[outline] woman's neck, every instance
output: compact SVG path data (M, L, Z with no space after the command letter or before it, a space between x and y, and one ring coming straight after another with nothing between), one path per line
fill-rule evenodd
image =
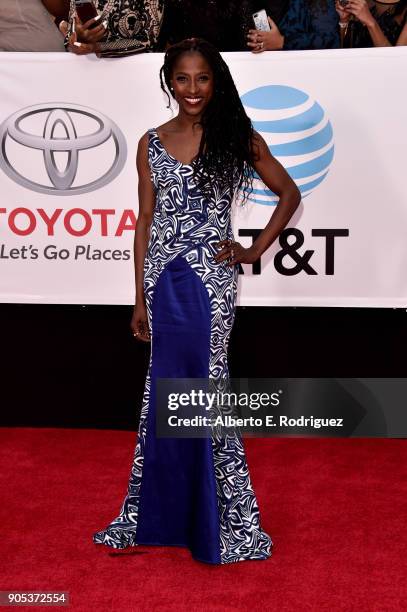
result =
M176 118L177 123L178 127L181 131L188 131L195 132L201 130L202 128L200 124L201 119L201 115L192 116L184 113L180 112Z

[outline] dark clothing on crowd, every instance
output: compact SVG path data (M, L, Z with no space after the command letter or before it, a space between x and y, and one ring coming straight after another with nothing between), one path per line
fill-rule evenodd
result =
M290 0L288 10L279 25L280 32L285 36L284 46L284 50L296 50L317 49L340 48L340 39L338 23L339 19L333 0Z
M163 23L159 40L159 49L164 50L166 46L191 37L200 37L209 41L221 51L247 51L247 36L249 29L255 29L252 14L264 8L267 13L278 25L286 13L290 0L207 0L198 3L191 0L166 0Z
M172 45L184 39L194 37L204 38L215 46L219 51L234 51L247 50L247 34L249 29L254 27L251 5L248 0L207 0L199 2L191 0L165 0L164 18L159 39L159 49L164 50L168 44Z
M264 9L277 25L285 38L284 50L338 48L340 44L338 25L338 18L333 1L327 0L207 0L198 3L192 0L166 0L163 23L159 40L159 49L163 50L169 44L173 44L189 37L202 37L212 43L221 51L247 51L247 34L249 29L254 29L252 13Z
M370 8L370 12L378 24L383 33L389 41L391 45L395 45L406 21L407 14L405 12L403 20L396 20L397 13L393 5L379 16L377 13L376 5ZM360 21L352 19L349 23L344 38L343 46L356 48L373 47L374 44L368 30Z

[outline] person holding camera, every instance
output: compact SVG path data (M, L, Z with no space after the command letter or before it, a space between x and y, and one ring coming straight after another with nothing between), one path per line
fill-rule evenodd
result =
M407 0L374 0L370 3L366 0L336 0L336 8L340 20L341 46L355 48L407 45L407 29L406 25L407 11Z
M328 0L290 0L287 10L278 24L271 17L274 2L270 0L264 4L267 12L270 31L249 30L247 46L256 54L267 50L297 50L338 48L340 44L338 20L334 5Z

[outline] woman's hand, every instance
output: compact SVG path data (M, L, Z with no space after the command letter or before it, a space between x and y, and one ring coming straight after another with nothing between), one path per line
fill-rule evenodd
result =
M62 20L59 24L58 28L59 30L63 35L65 37L67 33L68 29L68 23L66 20Z
M68 50L73 53L79 55L83 55L91 53L99 54L100 48L98 41L104 36L106 31L105 22L91 30L86 29L93 23L94 23L96 18L93 18L82 24L75 14L74 19L74 29L68 41Z
M364 25L368 27L372 27L374 25L375 21L369 9L368 4L366 0L350 0L346 6L346 13L353 15Z
M99 49L98 43L85 43L77 41L77 35L74 31L69 38L67 47L70 52L79 55L83 55L91 53L98 53Z
M260 53L266 50L282 50L284 43L284 38L273 20L269 16L268 19L271 29L270 31L253 30L249 30L247 46L251 48L253 53Z
M340 4L338 0L336 0L335 5L336 12L338 13L340 23L347 23L351 18L351 13L347 12L345 7Z
M130 325L133 335L136 338L134 339L146 342L150 342L150 335L148 323L147 312L145 304L136 304L133 309L133 313Z
M217 263L228 260L227 265L232 266L238 263L243 263L252 264L260 257L255 251L253 247L245 248L239 243L231 240L224 240L219 242L216 246L221 249L215 256L214 258Z
M75 27L79 43L80 41L85 43L92 44L100 41L105 35L107 27L107 22L106 20L101 23L95 27L90 29L90 26L95 23L100 19L100 15L90 19L83 24L75 14Z

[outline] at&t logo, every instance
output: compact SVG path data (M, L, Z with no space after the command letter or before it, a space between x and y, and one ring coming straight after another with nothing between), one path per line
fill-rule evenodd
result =
M253 89L242 96L242 102L255 130L260 133L267 143L271 152L285 168L297 185L304 200L327 176L334 154L333 130L330 122L323 108L306 93L293 87L282 85L268 85ZM280 248L274 256L274 268L280 274L286 276L294 276L301 273L308 275L326 274L332 276L335 272L335 251L341 239L349 237L349 228L316 228L311 230L314 248L306 248L304 232L295 227L286 227L278 238ZM252 191L247 198L252 202L264 205L276 205L279 197L265 186L256 173ZM250 236L254 242L262 229L252 228L239 229L239 236ZM318 270L313 260L316 247L323 252L324 267ZM261 274L261 258L252 265L252 274ZM241 267L240 272L245 273Z
M285 168L297 185L303 198L310 194L327 176L334 154L333 131L330 123L323 108L306 93L298 89L282 85L269 85L256 88L243 95L241 99L247 113L252 121L254 129L261 134L269 146L271 152ZM249 200L256 203L266 205L276 205L278 201L277 195L267 188L256 174Z

